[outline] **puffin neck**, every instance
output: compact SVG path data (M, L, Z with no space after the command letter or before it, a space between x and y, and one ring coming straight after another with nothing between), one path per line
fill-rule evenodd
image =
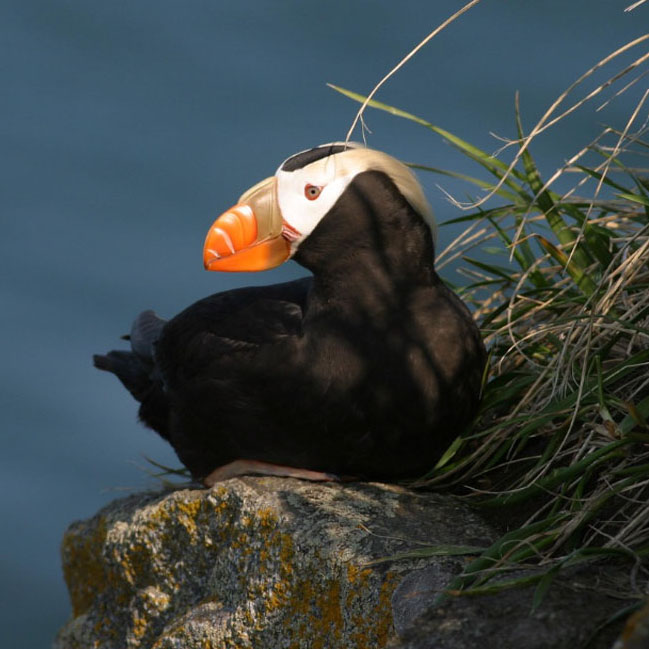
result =
M391 302L414 288L435 285L439 280L434 270L434 249L431 231L423 219L409 204L386 174L376 171L367 171L356 176L332 208L300 246L294 258L300 264L312 271L314 278L313 291L319 298L328 300L353 299L361 309L364 303Z

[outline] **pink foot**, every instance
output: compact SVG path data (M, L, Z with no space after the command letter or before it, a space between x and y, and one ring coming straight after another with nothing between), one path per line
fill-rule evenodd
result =
M336 482L340 481L339 477L333 474L286 466L255 460L246 460L240 459L219 467L214 470L207 476L203 480L204 485L211 488L216 483L234 477L253 474L258 475L268 475L284 477L289 477L318 482Z

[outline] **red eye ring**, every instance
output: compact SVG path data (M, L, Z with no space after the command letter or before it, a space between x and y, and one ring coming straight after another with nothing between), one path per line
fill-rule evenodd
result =
M306 184L304 191L305 197L309 200L316 200L319 196L323 188L322 186L318 186L310 184Z

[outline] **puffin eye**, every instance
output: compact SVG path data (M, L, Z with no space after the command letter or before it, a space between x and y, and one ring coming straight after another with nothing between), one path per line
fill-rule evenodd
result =
M310 184L307 184L304 190L304 194L307 199L312 201L318 198L323 188L322 186L318 186Z

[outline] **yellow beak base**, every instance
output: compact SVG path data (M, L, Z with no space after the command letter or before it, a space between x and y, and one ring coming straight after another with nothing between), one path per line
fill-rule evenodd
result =
M207 270L231 272L252 272L266 270L280 265L288 259L291 253L290 244L282 235L283 223L276 197L276 179L272 177L259 183L242 195L239 203L218 217L211 227L206 237L203 252L204 265Z

